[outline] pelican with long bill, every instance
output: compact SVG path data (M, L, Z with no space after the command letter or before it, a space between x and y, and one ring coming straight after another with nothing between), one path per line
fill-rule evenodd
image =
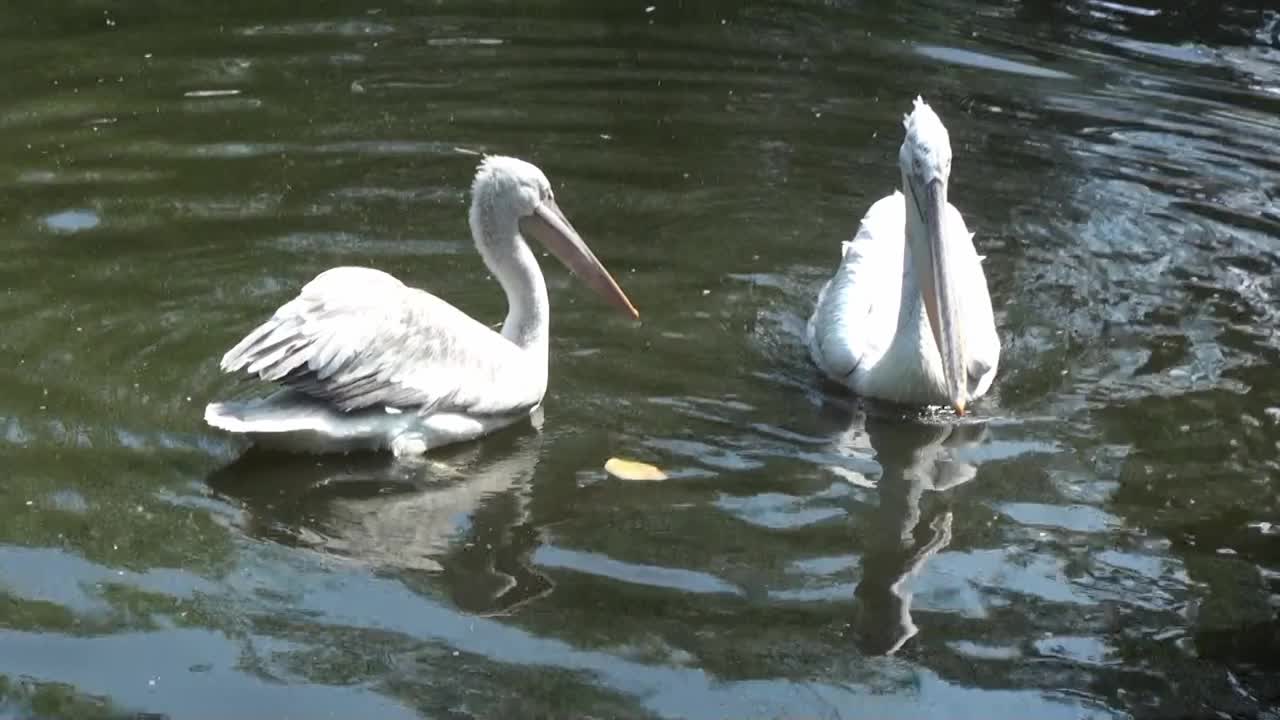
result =
M947 131L934 111L919 98L905 122L906 136L898 153L903 189L877 201L866 213L853 240L844 243L840 267L821 290L806 331L809 354L822 373L860 395L903 404L948 406L963 416L970 402L988 392L996 372L1001 350L983 266L961 214L947 199L952 155Z
M526 237L539 241L591 289L631 318L639 318L634 306L556 204L549 181L536 166L512 157L489 156L481 162L473 183L469 225L478 251L507 296L508 313L498 333L438 297L407 286L383 271L343 266L322 273L224 355L220 365L226 372L242 372L284 387L266 398L210 403L204 417L214 427L244 435L259 445L296 451L323 452L390 449L398 455L418 455L437 447L476 438L529 417L541 405L548 381L549 301L545 280Z

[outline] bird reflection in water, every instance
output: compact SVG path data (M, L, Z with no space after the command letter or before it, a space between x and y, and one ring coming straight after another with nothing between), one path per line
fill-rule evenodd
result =
M941 493L973 480L978 467L956 456L955 450L981 445L986 435L986 425L980 422L940 423L926 419L903 417L874 406L869 414L859 411L853 417L847 408L827 404L823 413L830 421L842 416L844 428L837 437L836 448L845 453L864 454L871 449L883 471L876 486L879 500L870 522L857 529L864 543L860 579L855 590L856 605L853 632L861 651L873 655L892 655L920 631L911 616L912 593L908 584L931 557L948 546L952 538L953 513L944 507L921 508L925 492ZM832 467L833 472L848 473L844 468ZM850 480L866 485L862 476Z
M244 531L251 536L326 553L400 578L407 585L445 589L459 609L478 614L502 613L550 592L553 584L528 561L540 538L528 519L530 487L542 449L540 412L532 430L513 430L411 463L370 453L323 457L274 453L252 449L208 478L209 486L245 511Z

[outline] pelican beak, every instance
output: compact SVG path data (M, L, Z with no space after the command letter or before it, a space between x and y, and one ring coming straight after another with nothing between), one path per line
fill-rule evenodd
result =
M536 239L551 252L572 272L607 301L625 312L634 319L640 318L638 312L620 287L588 247L553 200L547 199L537 206L532 215L521 218L519 222L521 233Z
M946 180L935 178L926 183L920 209L925 226L928 250L926 260L928 268L922 279L922 295L933 336L941 356L948 397L951 405L959 415L964 415L968 396L966 355L961 324L960 299L951 257L951 246L944 237L944 226L947 203Z

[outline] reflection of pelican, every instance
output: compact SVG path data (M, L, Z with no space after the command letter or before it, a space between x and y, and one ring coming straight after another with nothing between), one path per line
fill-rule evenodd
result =
M204 418L211 426L247 435L259 444L315 452L390 448L397 454L419 454L441 445L472 439L525 418L541 403L547 385L549 310L546 283L525 237L536 238L591 287L634 318L638 316L629 300L575 231L556 204L549 182L537 167L514 158L488 157L481 163L473 184L470 223L477 249L506 294L509 310L500 335L430 293L407 287L387 273L365 268L342 267L323 272L225 355L220 365L228 372L243 371L267 381L281 383L287 388L265 399L209 404Z
M986 435L985 426L976 424L932 425L862 416L866 419L865 434L861 422L852 423L836 441L842 454L864 451L869 443L883 472L878 483L879 504L873 525L862 534L866 541L860 581L854 593L859 601L855 630L860 647L869 654L892 654L919 631L910 615L911 594L906 585L928 559L951 543L951 511L934 512L925 525L924 536L918 543L915 535L921 531L922 499L926 491L942 492L974 479L978 468L951 456L954 449L979 445Z
M208 479L214 490L240 501L247 514L246 533L311 548L391 572L421 570L438 574L458 605L476 613L508 608L549 591L551 583L526 562L536 536L512 531L527 523L527 490L539 459L543 439L538 431L468 446L421 465L404 465L384 457L360 455L324 459L267 455L251 451Z
M821 290L806 333L810 355L824 374L860 395L914 405L950 405L962 415L967 402L987 392L995 374L1000 350L985 275L962 216L946 199L952 151L946 129L930 107L917 98L913 112L905 119L906 137L899 152L903 189L874 203L862 219L854 240L843 243L843 259L834 277Z

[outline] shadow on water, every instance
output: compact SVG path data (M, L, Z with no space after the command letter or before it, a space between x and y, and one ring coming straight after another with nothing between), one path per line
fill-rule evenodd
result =
M975 478L977 466L951 455L951 448L976 447L984 441L987 429L981 423L929 424L871 417L867 419L866 432L882 471L877 483L878 504L873 516L857 530L867 538L862 561L862 575L856 590L855 632L862 650L871 655L892 654L919 631L911 617L911 580L929 559L951 543L953 516L945 503L929 503L925 493L944 493Z
M251 450L209 476L208 486L244 510L241 528L248 535L293 547L313 550L368 567L375 573L397 576L413 587L415 571L431 574L460 610L481 615L504 612L551 592L553 584L530 564L529 557L539 540L530 524L528 505L543 443L540 429L512 429L477 442L431 454L427 459L399 460L380 453L321 458Z

